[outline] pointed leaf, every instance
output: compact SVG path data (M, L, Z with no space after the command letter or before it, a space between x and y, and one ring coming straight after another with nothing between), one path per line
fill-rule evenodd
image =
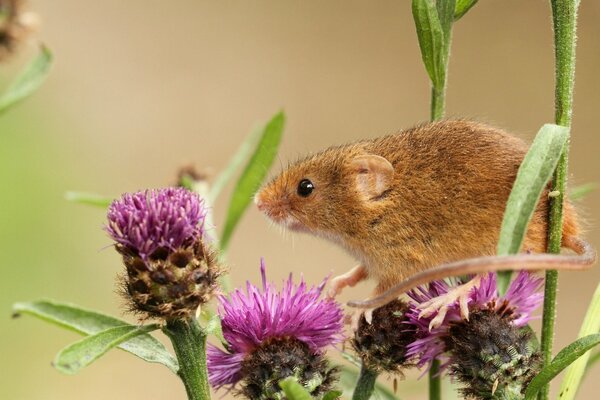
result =
M65 199L72 202L82 204L89 205L106 209L110 206L114 199L110 197L92 193L80 192L69 191L65 193Z
M443 56L445 41L443 30L434 0L413 0L412 5L412 10L416 28L418 40L421 51L422 58L431 81L434 87L439 88L443 88L445 76L445 66L443 63Z
M505 209L497 251L499 255L515 254L519 252L526 233L529 222L538 204L540 197L556 166L569 135L569 128L551 124L546 124L541 128L536 136L519 169ZM510 279L510 272L498 273L499 285L504 292Z
M52 54L48 48L42 45L38 56L31 61L23 71L0 97L0 114L6 111L13 106L33 93L43 83L47 76L52 62Z
M344 391L345 396L352 397L353 392L358 379L359 374L359 370L353 367L341 366L340 369L340 385ZM376 380L374 391L372 397L376 399L391 400L399 400L392 391L384 385L377 381Z
M129 324L125 321L77 306L65 303L61 303L49 300L18 303L13 305L14 316L25 314L33 316L62 327L86 335L93 335L110 328L118 327ZM139 357L145 361L163 364L176 373L178 369L178 362L167 350L161 342L149 334L143 334L125 342L119 345L120 348Z
M460 19L461 18L476 4L478 0L456 0L456 7L454 13L454 19L455 21Z
M335 400L341 397L341 396L343 392L335 390L336 391L330 391L325 394L322 398L322 400Z
M276 156L282 136L285 119L284 113L280 112L272 118L262 131L260 140L254 152L237 183L231 199L221 240L221 248L224 252L227 248L233 232L244 212L252 200L255 193L259 188L264 179Z
M284 379L279 382L279 386L281 387L285 394L288 400L311 400L313 399L309 392L300 385L296 379L292 377L287 377L289 378Z
M213 314L208 321L205 330L207 334L213 334L219 339L222 344L228 344L223 335L222 329L221 320L218 314Z
M591 193L598 189L598 184L594 182L583 184L575 187L571 189L569 197L572 201L577 201L582 199L586 197Z
M156 323L151 325L141 326L126 325L108 329L94 335L89 336L66 347L58 353L53 363L54 367L60 371L67 374L74 374L96 360L114 347L126 341L160 328Z
M261 136L262 129L258 128L254 128L251 132L243 141L232 158L230 160L227 166L217 177L213 183L210 192L209 197L212 203L217 199L222 190L233 177L236 171L240 168L243 163L251 154Z
M561 383L560 392L560 400L570 400L574 399L587 366L591 355L589 351L575 361L567 370ZM596 289L586 313L584 320L580 329L578 337L581 338L600 332L600 283Z
M550 364L543 369L531 382L527 388L525 395L525 400L534 400L541 388L548 384L554 377L595 346L600 344L600 333L587 336L579 339L569 345L560 351Z

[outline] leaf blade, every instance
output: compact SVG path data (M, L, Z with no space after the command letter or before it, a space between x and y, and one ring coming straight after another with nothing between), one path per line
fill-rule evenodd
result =
M309 392L300 385L297 380L293 377L289 377L280 381L279 385L282 389L289 400L311 400L313 399Z
M279 112L269 121L263 130L258 144L254 153L248 162L237 183L233 194L231 198L221 239L221 248L224 252L227 248L233 232L242 216L265 177L275 158L282 137L285 120L285 116L283 112Z
M464 16L478 1L479 0L457 0L456 2L456 6L454 14L454 21L458 20Z
M13 307L14 316L26 314L43 320L84 335L93 335L107 329L130 324L125 321L90 310L66 303L62 303L49 300L40 300L41 301L15 303ZM148 362L163 364L176 374L178 368L178 362L167 350L161 342L149 334L141 335L119 345L118 347Z
M141 326L125 325L108 329L82 339L69 345L60 351L54 359L53 366L63 373L72 375L78 372L83 368L89 365L106 353L115 346L141 335L148 333L159 328L156 323L151 325Z
M71 202L103 208L107 209L114 200L114 199L109 197L93 193L71 191L67 191L64 196L66 200Z
M541 388L548 384L551 380L563 370L595 346L600 344L600 333L598 333L578 339L560 351L548 366L542 369L542 371L536 375L528 386L525 393L525 400L534 400Z
M13 106L26 98L37 90L45 80L49 72L53 57L51 51L43 44L40 48L40 52L25 68L10 85L6 91L0 97L0 115Z
M438 16L438 12L436 6L432 0L413 0L412 5L412 11L423 62L434 87L439 88L443 87L444 81L445 66L440 66L445 40L442 26Z

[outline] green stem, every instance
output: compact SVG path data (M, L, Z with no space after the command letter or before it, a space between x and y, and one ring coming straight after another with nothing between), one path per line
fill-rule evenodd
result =
M431 91L431 121L439 120L443 118L445 113L445 100L446 94L445 85L441 90L436 88L437 87L432 86Z
M429 400L441 400L441 390L440 367L440 360L434 360L431 367L429 371Z
M200 327L195 319L187 320L168 320L163 332L169 337L173 345L179 364L178 374L183 382L188 396L188 400L210 400L210 395L206 362L206 334Z
M572 115L573 92L575 69L576 24L578 1L574 0L551 0L554 33L555 51L555 122L559 125L570 127ZM552 191L557 191L559 196L550 198L548 253L559 253L561 248L562 233L563 206L568 160L568 142L564 149L552 179ZM544 365L548 365L552 358L552 353L556 312L556 294L558 282L558 271L548 271L546 275L545 292L541 342L541 347ZM541 390L538 399L545 400L549 399L549 384Z
M378 373L363 366L361 369L360 373L353 395L352 400L366 400L370 399L374 389Z

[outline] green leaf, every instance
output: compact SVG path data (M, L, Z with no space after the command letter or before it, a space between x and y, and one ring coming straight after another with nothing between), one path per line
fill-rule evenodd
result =
M341 396L343 392L338 390L333 390L335 391L330 391L325 394L322 398L322 400L335 400L341 397Z
M222 344L228 344L223 335L221 321L219 315L215 313L209 319L206 326L205 330L207 334L213 334L219 339Z
M478 1L479 0L456 0L456 7L454 13L454 21L458 20L464 16Z
M540 197L558 162L563 148L569 137L569 128L551 124L546 124L540 130L536 136L519 169L512 190L508 199L501 228L497 252L500 255L516 254L520 251L527 229L528 224L538 204ZM510 277L510 272L498 273L498 283L502 293L507 288Z
M43 83L47 76L52 62L52 54L48 48L42 45L38 56L32 60L14 81L10 85L6 91L0 97L0 114L6 111L13 106L33 93Z
M69 191L65 193L65 199L72 202L82 204L89 205L106 209L110 206L114 199L109 197L91 193Z
M589 352L583 355L568 368L561 383L559 400L570 400L574 399L587 366L591 355ZM586 313L584 320L580 329L578 337L581 338L600 332L600 283L596 289Z
M446 0L444 1L436 1L436 9L438 14L438 18L444 35L444 39L445 44L449 43L448 38L450 37L451 33L452 24L454 20L454 16L456 3L456 0Z
M345 396L351 397L358 379L359 374L359 370L355 368L346 366L340 366L340 384L344 392ZM372 397L376 399L391 400L398 400L398 399L391 390L384 385L376 381L374 391Z
M283 112L278 112L264 128L261 133L261 137L255 150L238 181L231 199L221 240L221 248L224 252L227 248L232 235L239 221L264 179L276 156L282 136L285 120L285 116Z
M445 39L443 30L434 0L413 0L412 5L412 11L417 33L418 40L421 51L422 58L431 81L434 87L441 89L444 85L445 77L445 68L444 57Z
M597 190L599 184L592 182L584 184L575 187L571 189L569 197L571 201L577 201L582 199L586 197L591 193Z
M53 363L54 367L66 374L73 374L92 363L111 349L116 346L131 339L150 332L159 328L158 324L142 326L125 325L108 329L87 337L66 347L58 353Z
M235 173L241 166L244 161L249 157L256 145L263 131L261 128L254 128L241 144L234 155L230 160L227 166L217 177L213 183L209 196L211 202L214 202L218 197L222 190L233 177Z
M67 329L86 335L93 335L108 329L130 324L119 319L73 305L47 300L18 303L13 305L14 316L25 314L33 316ZM119 345L120 348L149 362L163 364L176 373L178 369L178 362L167 350L160 341L148 334L144 334L127 341Z
M557 375L576 360L592 348L600 343L600 333L596 333L579 339L569 345L560 351L550 364L541 370L541 371L531 382L527 388L525 395L525 400L534 400L541 389L546 385Z
M279 385L284 392L288 400L312 400L310 393L300 385L294 377L290 377L280 380Z
M595 364L600 361L600 351L597 351L597 352L590 356L590 357L586 366L585 372L589 371L592 367Z

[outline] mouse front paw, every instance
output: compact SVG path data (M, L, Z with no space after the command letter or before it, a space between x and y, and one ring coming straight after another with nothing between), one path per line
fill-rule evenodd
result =
M367 275L366 269L363 265L359 265L344 274L334 277L331 281L329 289L326 295L330 298L334 298L341 293L342 290L346 287L352 287L362 280L366 279Z

